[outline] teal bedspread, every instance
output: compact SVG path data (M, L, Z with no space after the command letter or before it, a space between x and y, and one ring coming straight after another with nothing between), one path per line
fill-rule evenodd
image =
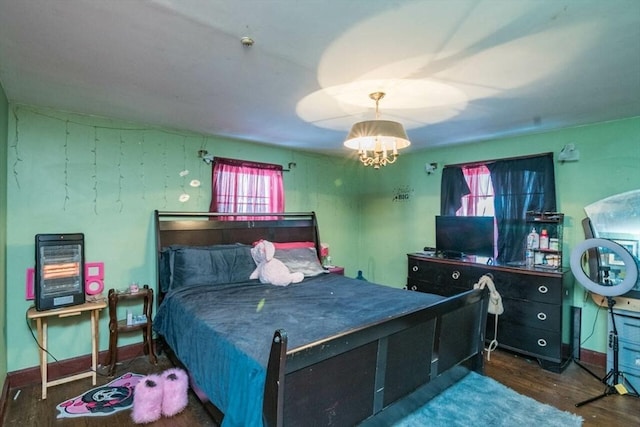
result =
M333 274L324 274L287 287L278 287L253 281L233 284L195 285L180 288L167 293L153 322L154 330L162 336L191 373L197 385L225 415L223 427L248 426L261 426L263 392L267 362L273 334L278 328L287 331L289 350L358 327L420 309L442 299L438 296L373 284Z

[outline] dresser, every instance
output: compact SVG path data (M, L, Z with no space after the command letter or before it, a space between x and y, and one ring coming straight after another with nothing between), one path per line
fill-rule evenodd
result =
M569 269L558 269L554 270L482 264L474 262L473 259L454 260L418 253L408 254L407 289L417 291L449 296L471 289L483 274L491 273L498 292L502 297L504 313L498 317L498 327L497 340L500 347L536 358L544 369L560 373L571 359L571 304L573 281ZM495 316L490 314L487 319L486 339L493 339Z
M614 308L613 313L618 334L618 345L619 351L618 355L619 371L624 374L624 380L619 380L631 391L629 384L637 391L640 392L640 313L624 310ZM610 338L607 354L607 373L613 368L613 342ZM609 315L609 331L613 330L612 320Z

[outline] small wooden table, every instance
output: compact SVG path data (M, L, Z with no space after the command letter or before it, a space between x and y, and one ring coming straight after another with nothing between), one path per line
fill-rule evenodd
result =
M150 363L157 364L157 359L153 349L152 328L152 310L154 298L153 290L147 285L145 285L136 292L127 291L119 292L114 289L110 289L108 293L109 309L109 315L110 319L109 326L110 335L109 344L109 352L108 359L105 365L109 367L108 372L109 376L114 376L118 357L118 347L117 345L118 337L121 332L142 331L143 341L143 352L148 355ZM146 318L143 323L127 324L127 319L118 320L117 315L117 309L119 302L124 300L139 300L142 304L143 313Z
M36 320L39 345L40 347L40 366L42 382L42 400L46 399L47 395L47 388L53 386L85 378L92 378L92 384L96 386L96 375L99 347L99 312L107 306L106 300L85 303L84 304L43 311L37 311L34 306L28 310L27 315L29 319ZM47 349L47 330L48 318L52 316L56 316L61 318L66 317L75 316L87 311L90 312L92 339L91 337L92 355L92 365L90 371L85 372L65 377L51 381L47 379L48 370Z

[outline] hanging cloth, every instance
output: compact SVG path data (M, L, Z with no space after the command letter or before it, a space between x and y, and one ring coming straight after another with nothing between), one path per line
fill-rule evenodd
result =
M497 338L498 316L504 312L504 309L501 296L497 291L491 274L486 274L481 276L478 282L472 287L475 289L481 289L488 288L489 292L489 298L488 313L494 314L495 318L494 325L494 335L492 340L489 345L485 350L487 353L487 360L490 360L490 353L497 348L498 344Z

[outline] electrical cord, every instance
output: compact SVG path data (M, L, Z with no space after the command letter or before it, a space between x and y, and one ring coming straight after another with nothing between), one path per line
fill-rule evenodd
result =
M502 304L502 299L495 286L494 281L494 276L490 273L488 273L483 275L473 287L475 289L483 289L487 288L489 293L489 301L488 312L495 315L494 328L494 335L492 340L484 350L487 352L487 360L490 361L491 352L495 350L498 346L497 334L498 330L498 316L504 312L504 308Z
M40 350L43 351L51 357L55 362L55 363L59 363L58 359L46 349L41 345L32 328L28 316L28 311L35 306L30 306L25 313L25 318L27 325L28 328L34 341Z
M34 341L40 350L45 352L49 356L53 359L54 363L59 365L61 363L49 350L44 348L38 340L35 334L31 325L30 319L28 317L28 311L35 306L30 306L25 313L25 319L29 330ZM124 368L127 369L136 359L144 354L144 348L142 348L126 363L128 364L120 365ZM110 377L110 375L103 373L96 369L89 368L88 371L94 372L98 375L105 377Z
M489 344L485 349L486 352L487 350L487 360L490 361L490 356L492 351L496 350L498 346L497 334L498 326L498 321L499 315L495 313L494 330L494 337Z
M581 347L594 335L596 327L598 317L601 311L604 307L600 304L598 304L598 305L595 317L593 322L592 329L589 335L583 340L580 342ZM602 301L604 301L605 300L604 296Z

